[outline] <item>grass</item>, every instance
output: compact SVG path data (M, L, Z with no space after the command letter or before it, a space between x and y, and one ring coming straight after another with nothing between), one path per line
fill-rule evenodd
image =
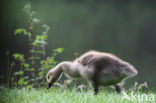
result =
M12 89L9 90L5 88L1 88L0 91L0 103L136 103L134 102L139 103L141 102L137 101L132 101L127 99L123 99L123 93L119 94L118 94L114 91L102 90L97 94L99 95L94 95L92 90L82 91L80 92L75 89L70 89L72 90L66 89L54 88L50 90L46 90L45 88L33 89L29 89L25 88L19 89L16 88ZM153 97L154 95L154 100L151 102L150 102L149 97L147 101L142 101L141 103L155 103L156 101L156 93L152 93ZM131 96L131 92L125 92L129 95L127 96ZM133 93L137 96L138 95L142 95L139 93ZM146 94L148 95L152 94L150 92Z

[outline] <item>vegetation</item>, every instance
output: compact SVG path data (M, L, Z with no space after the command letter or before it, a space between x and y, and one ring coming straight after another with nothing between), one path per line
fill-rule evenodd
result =
M16 63L12 63L14 65L10 66L9 65L9 58L8 61L8 68L7 85L8 87L12 86L21 87L25 86L28 87L32 87L36 86L38 87L42 85L42 86L46 84L46 80L45 76L48 70L52 68L57 63L55 60L55 56L60 53L62 53L64 49L63 48L59 48L55 49L52 55L53 56L46 56L46 48L47 44L48 32L50 28L47 24L42 25L43 29L44 29L42 33L39 35L35 35L34 31L35 27L33 26L41 21L38 18L34 17L35 11L31 11L31 6L32 5L28 4L26 6L25 4L23 11L28 15L29 19L29 25L28 29L22 28L20 28L16 29L14 34L15 36L20 34L25 36L28 38L30 50L29 53L29 57L25 58L25 55L20 53L15 53L11 56L16 60ZM18 66L15 67L21 68L16 72L12 74L15 76L11 76L11 70L13 67L14 69L15 64Z
M22 35L22 37L26 37L28 41L27 45L29 45L29 51L27 51L28 56L24 55L27 53L16 52L12 56L10 52L6 52L7 60L7 78L6 87L0 86L0 103L41 103L100 103L125 103L140 102L141 95L143 95L143 100L141 100L141 103L145 103L149 102L154 103L156 100L156 93L151 90L142 90L142 86L147 88L147 83L146 83L140 85L139 86L137 82L130 90L123 90L122 94L118 94L113 89L113 91L100 88L100 91L98 95L94 95L93 91L85 86L79 86L71 89L67 88L67 84L71 84L71 80L65 81L62 85L56 82L55 86L59 86L59 88L53 88L50 90L46 90L45 85L47 85L46 78L46 74L48 70L56 65L56 55L62 53L64 49L60 48L54 49L54 50L51 56L47 55L48 33L49 33L50 27L46 24L41 25L42 29L38 28L40 20L35 17L35 12L31 10L31 5L27 3L24 7L23 11L28 15L29 21L28 26L24 28L19 28L14 31L14 36ZM84 22L83 18L79 24L74 23L71 28L72 32L73 32L82 36L75 35L73 40L75 44L71 46L72 50L79 42L83 43L82 44L84 48L88 47L88 43L92 47L93 44L95 48L99 46L100 41L107 41L114 42L116 45L114 51L120 45L115 42L121 39L121 44L125 44L125 48L127 47L127 43L134 39L129 37L129 40L125 42L123 38L127 31L122 31L117 33L119 34L117 40L112 34L109 39L110 32L106 30L105 34L109 34L101 37L101 32L99 29L99 24L102 20L107 21L108 18L103 18L103 16L96 17L92 16L92 11L90 14L90 18L86 19L91 23L94 17L98 21L94 22L91 26L86 26L90 24L84 23L87 28L88 27L88 30L93 40L91 44L90 42L86 43L88 40L88 35L86 36L82 33L81 33L78 27L81 27ZM73 24L73 20L71 18L60 16L60 17L64 18L59 22L62 26L62 22L67 22L67 24L71 21ZM78 13L79 15L83 15L86 17L85 15L90 12L86 11L83 13L73 11L76 22L77 18L74 13ZM104 43L104 49L106 48L107 50L112 49L114 45L108 45L108 43ZM69 11L73 9L74 5L70 5L65 7L69 13L73 12ZM131 97L132 100L123 99L124 93ZM132 52L129 49L125 49L125 51L118 51L119 53L125 52L126 54ZM103 15L103 10L98 12L95 10L90 10L97 12L97 15ZM124 20L127 22L121 15L117 17L122 19L118 22L121 22ZM136 26L128 22L128 27L134 27ZM95 29L97 32L95 37L100 37L95 39L93 34ZM63 33L66 31L62 29L58 33ZM135 43L131 43L131 47L135 47ZM135 96L136 100L133 99L132 92ZM106 26L107 27L116 29L116 24L115 27L112 27ZM55 4L47 4L51 7ZM109 22L114 23L117 19L113 21L108 21ZM67 38L67 42L71 40L71 38ZM16 61L10 61L12 57ZM142 33L139 33L138 36L139 38ZM77 49L81 49L79 44ZM117 29L118 30L121 28L123 30L122 26ZM129 56L135 56L133 53ZM146 101L146 95L149 96ZM61 10L64 12L61 8L56 10ZM136 17L140 20L140 17L141 16ZM63 25L62 28L67 29ZM74 26L78 29L74 30ZM63 38L67 37L63 34ZM140 41L144 41L144 39L140 39ZM79 37L81 40L78 41L77 41ZM104 7L103 5L98 7ZM39 30L39 33L35 32ZM85 33L84 30L80 30ZM116 10L115 8L111 11ZM135 11L135 7L134 9L133 13ZM81 36L84 38L82 40ZM98 44L97 40L98 39L99 43ZM140 54L143 55L144 52ZM83 40L86 42L80 41ZM143 21L145 19L141 19ZM16 69L17 71L13 70ZM66 5L69 3L65 4ZM129 33L132 34L134 33ZM144 60L146 59L141 59Z
M155 77L156 71L156 67L155 63L156 59L156 39L156 22L153 22L156 17L156 4L155 0L139 0L141 1L136 0L124 1L122 0L118 2L114 1L100 0L98 2L95 0L67 0L63 1L57 0L50 0L46 1L40 0L36 2L36 0L12 0L8 2L6 0L2 2L1 11L1 33L0 37L1 51L1 67L0 78L2 83L6 83L6 71L7 73L6 65L7 65L5 53L8 51L10 52L10 63L12 63L12 53L16 52L22 54L24 54L24 58L28 60L27 58L28 54L28 49L30 49L28 41L28 36L22 34L12 35L12 34L16 28L21 28L25 29L29 31L30 17L25 13L21 12L22 7L25 3L30 2L32 6L32 9L37 12L32 16L35 18L39 16L40 22L34 18L38 23L33 25L33 36L37 35L42 34L43 29L41 24L47 24L51 28L48 32L48 43L46 46L46 56L51 56L53 49L59 47L63 47L66 51L62 52L61 57L55 57L55 60L59 61L66 60L74 60L74 53L81 54L89 50L97 50L112 53L116 55L122 59L127 61L134 65L139 72L138 76L137 76L126 83L127 87L132 84L135 80L139 82L148 81L149 87L156 87ZM16 65L11 69L11 74L19 70L19 67L15 67L19 63L15 63ZM29 19L29 23L27 23L27 19Z
M98 95L94 95L94 94L91 90L87 91L77 91L77 89L71 89L73 90L65 89L59 89L54 88L51 90L47 90L43 88L35 89L25 89L27 88L17 89L16 88L8 91L7 89L2 89L0 93L0 103L133 103L131 102L135 103L137 102L139 103L140 97L139 98L135 95L140 95L140 96L145 93L141 92L143 93L136 92L134 93L135 97L135 100L131 99L133 100L124 99L123 96L125 95L121 94L117 94L116 92L113 92L105 90L101 90ZM153 99L150 97L147 98L147 102L146 99L146 97L143 97L143 101L140 102L143 103L154 103ZM152 94L156 100L156 93L152 93L150 92L146 94L149 96ZM129 96L131 96L131 92L124 92Z

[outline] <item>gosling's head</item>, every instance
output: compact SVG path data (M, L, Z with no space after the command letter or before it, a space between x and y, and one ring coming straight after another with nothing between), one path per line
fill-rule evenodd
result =
M63 62L57 65L57 66L53 68L47 73L47 77L48 87L47 89L49 89L55 81L59 79L59 76L60 78L63 71L62 68L67 68L66 65L68 64L69 66L69 63L67 62Z
M59 77L62 77L60 76L62 72L62 67L59 65L49 71L47 74L47 79L48 85L47 89L49 89L53 84L53 83L59 79Z
M47 89L49 89L56 80L57 80L55 72L51 71L50 70L47 74L47 79L48 85Z

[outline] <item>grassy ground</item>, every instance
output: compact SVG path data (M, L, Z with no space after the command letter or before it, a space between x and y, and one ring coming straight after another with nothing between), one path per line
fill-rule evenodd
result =
M118 94L114 91L113 92L111 91L106 90L104 91L100 91L98 95L94 95L93 93L94 92L90 90L78 92L76 89L69 90L69 89L62 90L64 89L56 89L54 88L50 90L42 89L44 88L36 89L25 89L27 88L17 89L18 88L8 90L3 88L1 89L0 90L0 103L140 103L138 100L137 96L140 95L141 97L142 93L134 93L136 100L132 101L132 97L131 100L125 99L123 99L124 93ZM145 100L140 102L142 103L155 103L156 101L156 93L152 93L152 94L150 92L145 95L148 95L147 102L145 99L147 98L142 98ZM131 92L124 92L130 97L131 97ZM154 97L154 101L150 102L152 98L150 98L151 95L155 96Z

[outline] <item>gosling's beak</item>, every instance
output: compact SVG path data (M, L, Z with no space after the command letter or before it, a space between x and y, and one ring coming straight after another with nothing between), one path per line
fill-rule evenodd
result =
M48 83L47 89L48 89L53 85L51 83Z

